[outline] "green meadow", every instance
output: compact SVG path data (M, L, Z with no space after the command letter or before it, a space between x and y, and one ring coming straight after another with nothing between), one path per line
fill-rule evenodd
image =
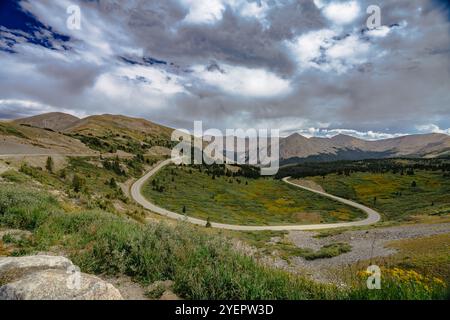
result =
M442 172L438 171L429 171L415 170L414 175L405 175L390 173L364 173L360 172L352 173L348 176L343 175L331 174L324 177L319 177L307 178L320 184L327 192L341 197L348 198L369 206L377 210L383 215L385 220L392 220L397 221L406 220L410 217L420 215L442 216L450 214L450 179L443 176Z
M307 191L289 185L279 180L268 178L249 179L242 177L212 176L196 168L185 167L167 166L155 175L143 188L142 193L154 203L162 207L181 214L221 223L252 225L314 224L319 223L329 223L365 219L365 214L361 211Z

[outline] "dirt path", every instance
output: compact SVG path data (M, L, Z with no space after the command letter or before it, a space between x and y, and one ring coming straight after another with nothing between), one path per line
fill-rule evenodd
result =
M313 230L318 230L360 226L370 225L378 222L381 218L378 212L365 206L352 201L331 195L324 192L299 185L290 181L288 177L282 180L287 183L311 192L330 198L334 200L356 208L361 210L369 216L364 220L344 223L324 224L302 225L267 226L250 226L225 224L212 222L211 226L215 228L239 231L278 231ZM206 226L206 221L201 219L185 216L165 209L157 206L149 201L141 194L141 190L146 181L165 166L171 164L173 160L169 159L160 163L135 182L131 188L131 196L134 200L145 208L153 212L167 217L173 219L185 221L198 225Z

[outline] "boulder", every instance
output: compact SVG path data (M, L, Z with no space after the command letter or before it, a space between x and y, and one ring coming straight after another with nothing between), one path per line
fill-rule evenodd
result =
M16 257L0 257L0 300L123 300L120 292L112 285L95 276L82 273L79 270L69 259L59 256L37 255L36 256Z
M40 271L29 274L16 281L0 287L0 300L123 300L120 292L113 286L97 277L82 273L76 276L72 273L63 270L53 269ZM79 276L79 281L73 278Z
M38 255L33 256L15 257L0 257L0 285L12 281L32 272L41 270L54 269L66 270L71 267L74 267L73 263L67 258L60 256Z

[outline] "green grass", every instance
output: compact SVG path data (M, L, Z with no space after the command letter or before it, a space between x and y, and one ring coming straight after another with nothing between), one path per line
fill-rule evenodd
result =
M376 297L385 299L396 298L401 294L410 298L400 287L372 292L359 287L363 282L358 283L357 287L348 289L337 288L332 285L319 284L300 276L267 267L259 264L250 257L234 251L231 244L222 237L205 232L203 228L180 224L174 227L162 223L145 225L102 211L65 212L56 199L47 193L23 187L16 187L0 184L0 227L27 229L33 233L29 241L16 243L20 247L11 254L18 255L55 250L66 253L84 272L99 274L127 275L143 284L164 280L174 280L174 292L186 299L346 299L353 298L364 299ZM427 290L419 288L414 297L423 299L442 298L448 297L444 288L436 284Z
M15 183L23 183L29 180L29 178L24 174L15 170L10 169L2 173L0 176L7 181Z
M144 284L167 279L175 281L174 291L186 299L312 299L337 298L345 293L335 291L332 286L320 285L300 277L259 265L249 257L235 252L230 244L221 237L212 237L193 227L181 224L176 227L171 227L164 224L143 225L102 211L83 211L70 213L64 212L55 199L45 193L0 185L0 226L31 230L34 234L29 244L13 254L25 254L57 248L66 252L70 257L83 271L92 273L125 274Z
M87 158L73 157L69 159L69 164L66 170L67 174L77 174L83 177L86 181L87 192L93 192L105 195L109 194L115 191L110 186L107 182L114 178L118 182L123 182L127 180L127 177L123 175L119 175L112 170L108 170L98 165L101 163L94 163L99 160L95 158Z
M302 257L308 260L314 260L321 259L332 258L351 251L351 246L346 243L336 243L324 246L317 251L307 248L300 248L295 246L290 243L280 243L275 245L275 248L281 250L281 255L284 259L288 261L292 257Z
M241 177L234 178L223 176L218 176L214 179L203 171L186 167L169 166L162 169L153 179L156 186L164 186L163 193L156 189L151 180L142 189L144 195L158 205L183 215L185 206L186 215L204 219L210 218L213 222L250 225L271 225L328 223L357 220L365 217L364 213L356 209L287 184L281 181L269 178L249 179Z
M443 279L448 283L450 283L450 233L424 237L423 238L399 240L391 242L388 246L397 250L398 252L393 256L389 258L389 264L408 269L412 269L423 274L430 274L436 277Z
M28 137L14 127L14 125L6 123L0 123L0 134L5 135L15 136L21 138L28 139Z
M24 163L18 172L12 172L8 171L3 174L5 179L14 182L21 183L30 181L29 177L48 187L59 190L63 190L69 193L74 190L71 185L73 176L76 174L82 178L85 182L82 189L82 193L89 195L95 195L108 199L121 197L121 193L118 188L112 187L109 183L112 178L118 182L124 182L128 177L116 174L113 170L108 170L96 164L101 162L96 157L69 157L69 162L67 167L58 171L50 172L39 167L34 167Z
M337 175L327 175L324 179L320 177L309 178L320 184L327 192L338 196L351 199L369 206L377 210L384 215L385 220L406 220L410 217L416 215L448 215L450 212L450 179L444 178L442 172L434 171L422 171L416 170L413 176L404 175L389 173L380 174L366 173L353 173L349 176ZM417 187L412 187L413 180L417 183ZM378 198L374 203L374 197Z
M102 135L93 135L92 133L84 134L77 133L75 134L70 134L71 137L78 139L92 149L102 152L109 152L113 153L119 150L133 154L146 153L152 146L173 147L173 143L167 138L163 138L153 135L148 135L140 138L131 136L124 132L123 134L109 132Z
M20 166L19 173L26 176L27 176L38 182L42 184L59 190L65 188L65 184L63 180L59 178L56 174L51 173L39 167L34 167L24 163ZM15 182L21 182L20 180Z
M236 239L239 239L246 242L246 243L259 249L263 249L267 248L267 244L274 238L278 238L283 239L288 232L284 231L265 231L249 232L227 231L219 231L227 233L225 234Z

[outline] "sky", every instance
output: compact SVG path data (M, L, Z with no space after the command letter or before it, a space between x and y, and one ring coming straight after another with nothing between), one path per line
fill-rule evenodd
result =
M204 128L279 129L285 135L296 132L309 136L331 136L341 133L374 140L418 133L450 133L450 6L447 1L429 0L212 0L50 1L42 0L24 1L0 0L0 119L9 119L56 111L65 112L82 117L95 114L121 114L140 117L175 128L192 129L194 121L203 121ZM367 26L367 7L377 4L381 10L381 25ZM76 5L80 10L80 28L74 28L73 11L67 9Z

